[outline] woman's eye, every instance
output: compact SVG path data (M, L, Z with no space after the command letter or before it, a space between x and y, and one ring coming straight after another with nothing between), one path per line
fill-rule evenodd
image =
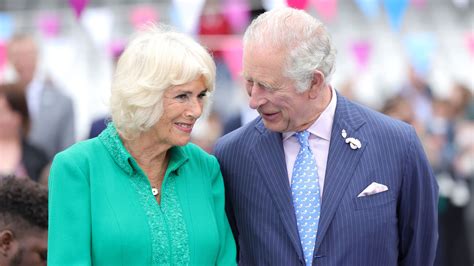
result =
M186 94L181 94L175 97L178 99L183 100L184 100L188 97L187 96Z
M202 92L204 93L200 93L198 96L199 99L202 99L207 96L207 92Z

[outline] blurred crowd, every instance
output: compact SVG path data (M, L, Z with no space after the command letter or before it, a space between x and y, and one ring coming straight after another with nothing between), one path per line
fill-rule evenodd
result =
M438 252L437 265L472 265L474 258L474 117L473 79L470 83L453 82L443 98L434 93L425 73L419 73L414 67L406 66L406 83L400 84L394 95L387 99L383 99L378 111L414 126L423 144L438 181L440 191L439 206L439 230L440 238ZM39 50L37 41L30 35L19 33L10 38L7 44L7 60L14 69L17 77L15 82L0 84L0 175L2 179L10 177L20 178L28 178L47 187L50 162L55 155L76 142L74 99L66 95L62 89L53 82L47 74L36 71ZM209 38L206 45L212 49L218 67L217 88L213 107L193 130L193 141L207 151L212 152L215 141L221 136L254 119L258 114L247 106L244 90L223 62L222 45L215 45L215 40ZM201 34L209 36L219 36L233 33L231 26L217 13L208 12L202 18L199 30ZM106 114L92 122L89 137L96 137L110 120ZM356 101L354 87L350 81L343 86L335 87L337 91ZM233 112L222 112L230 102L226 97L242 97L237 108L227 108ZM226 87L236 87L239 92L235 94L228 93ZM117 59L119 52L113 59Z

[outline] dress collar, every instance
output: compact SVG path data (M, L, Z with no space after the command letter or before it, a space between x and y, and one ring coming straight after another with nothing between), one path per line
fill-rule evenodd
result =
M105 130L98 136L98 137L112 157L117 165L125 172L129 175L134 174L137 170L142 171L138 165L136 161L131 155L125 147L113 123L109 122ZM176 171L189 159L185 152L183 151L183 147L175 146L169 150L170 154L167 172L171 172Z

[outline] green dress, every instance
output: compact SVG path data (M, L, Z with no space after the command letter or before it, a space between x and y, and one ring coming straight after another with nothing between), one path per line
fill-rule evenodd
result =
M150 183L142 170L124 147L114 126L111 123L99 137L78 143L56 156L53 162L49 179L49 212L48 265L236 265L236 252L235 243L224 210L224 190L222 176L216 159L191 143L181 147L176 146L170 149L170 159L162 187L161 204L157 203L151 191Z

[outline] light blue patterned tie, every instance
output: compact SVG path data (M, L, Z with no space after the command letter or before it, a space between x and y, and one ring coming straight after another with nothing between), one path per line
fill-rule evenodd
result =
M320 197L319 178L317 172L317 167L315 159L309 145L309 137L310 133L306 131L294 133L301 146L295 162L292 174L291 187L293 201L301 243L304 253L306 265L311 265L318 227L321 206L320 201Z

